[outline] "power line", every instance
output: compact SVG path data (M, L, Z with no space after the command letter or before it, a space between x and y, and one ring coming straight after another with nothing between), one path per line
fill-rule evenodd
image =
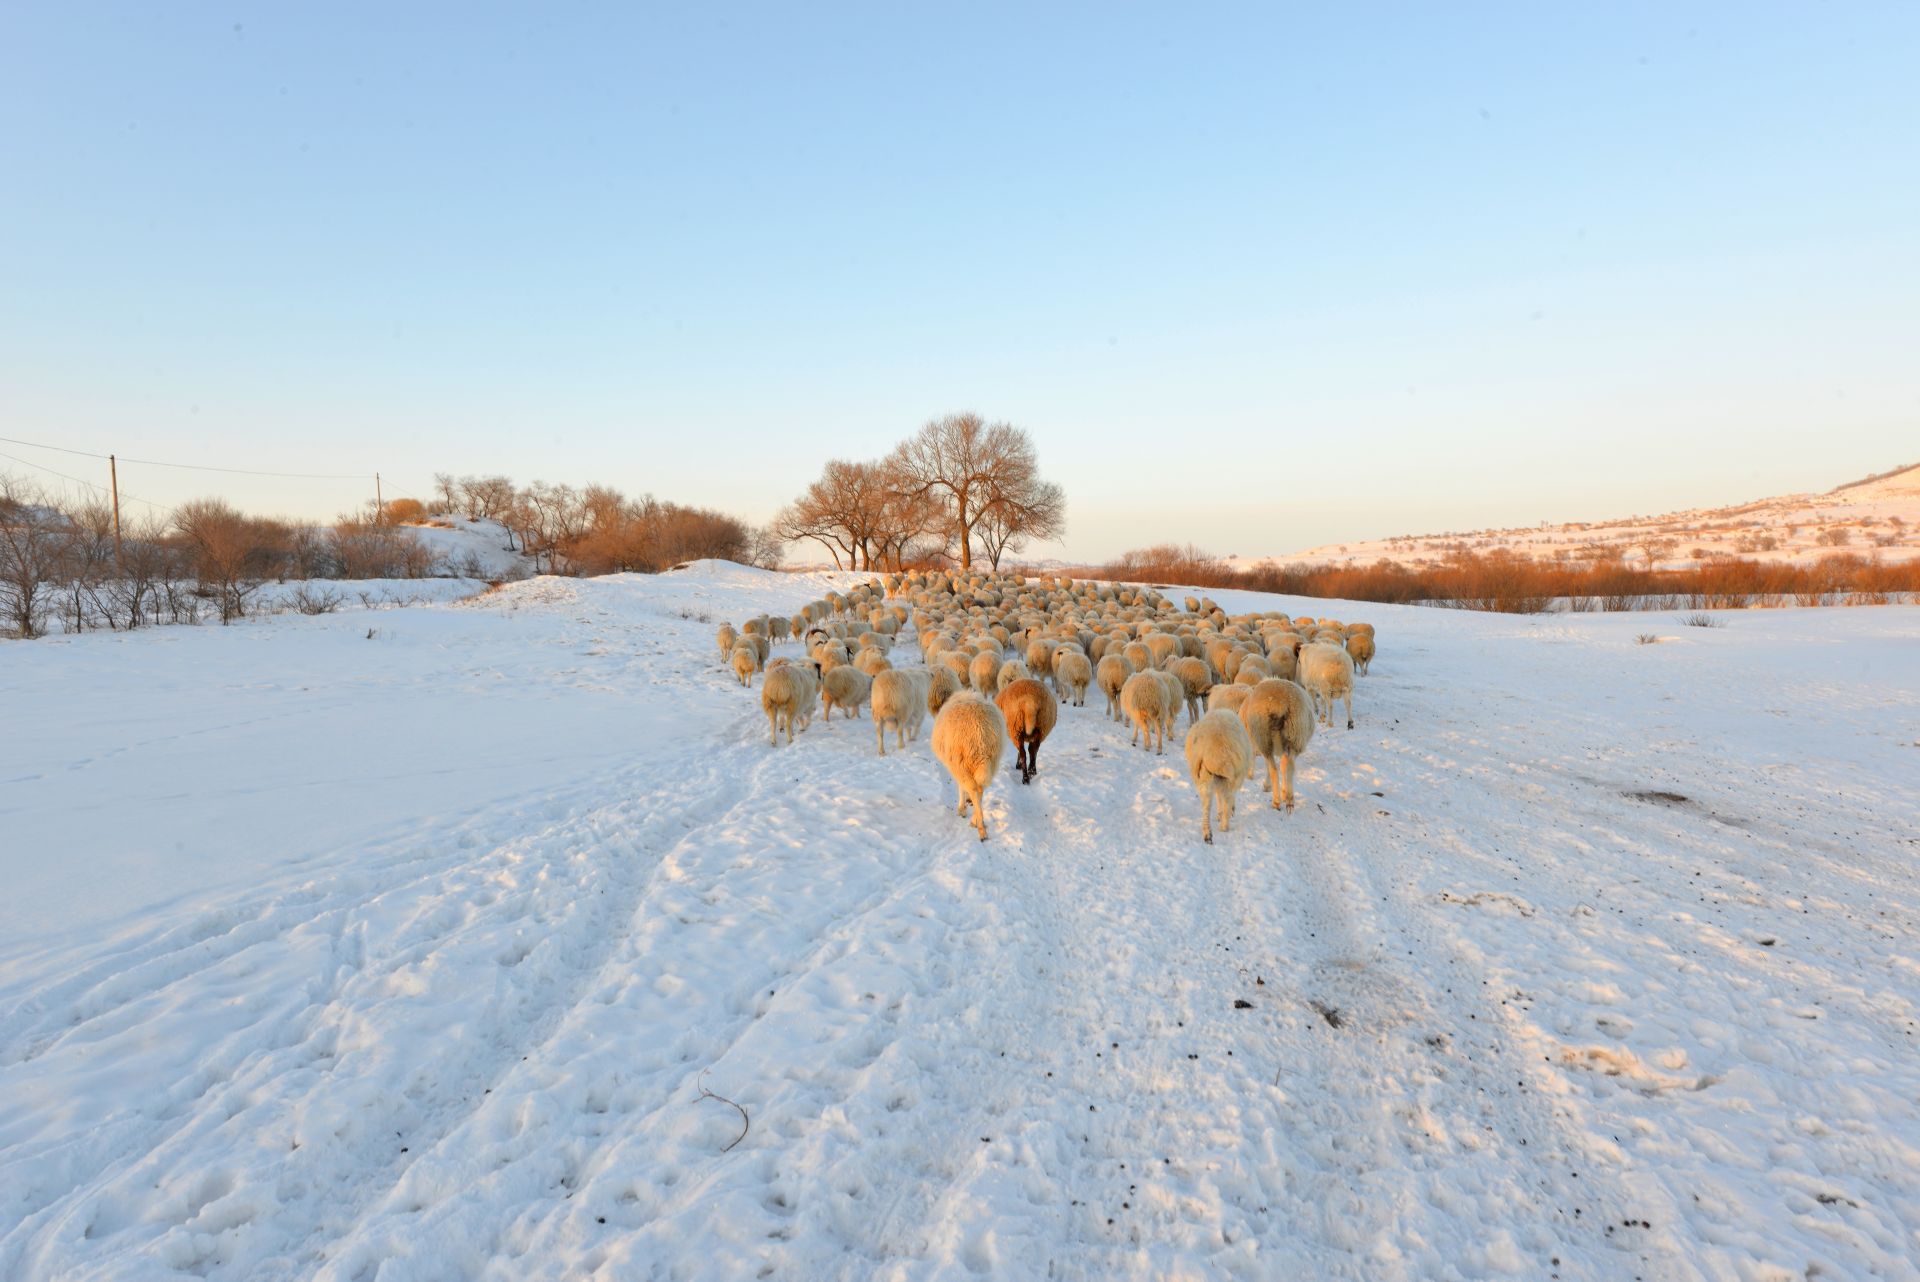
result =
M106 487L0 451L0 457L21 465L42 471L105 496L110 496L111 491ZM150 501L122 489L120 497L142 503L159 511L171 513L175 509Z
M365 481L373 474L323 474L246 469L151 460L119 456L119 462L140 465L244 475L300 479L345 480ZM103 460L109 458L108 454L80 450L13 438L0 437L1 442Z
M8 443L98 459L106 459L109 455L102 454L11 438L0 437L0 441Z

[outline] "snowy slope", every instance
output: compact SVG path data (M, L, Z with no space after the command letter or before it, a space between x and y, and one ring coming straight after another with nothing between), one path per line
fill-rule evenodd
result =
M505 579L525 577L530 572L531 562L524 554L514 550L507 528L495 521L454 514L435 514L423 521L405 526L415 538L433 551L441 572L486 579Z
M1920 465L1823 493L1787 495L1728 506L1612 520L1381 538L1320 547L1277 557L1231 559L1239 570L1267 562L1313 564L1371 564L1384 558L1412 565L1432 563L1463 547L1478 552L1505 550L1542 558L1566 555L1585 560L1602 549L1641 565L1651 553L1656 568L1686 568L1715 556L1738 556L1756 560L1808 563L1838 552L1902 561L1920 556Z
M879 759L868 721L817 723L792 748L768 749L756 697L718 667L711 622L802 603L851 575L781 576L704 563L676 575L520 582L468 603L363 616L57 640L8 650L0 788L11 895L0 911L0 1277L269 1278L1664 1278L1913 1277L1920 1268L1920 887L1920 608L1739 612L1711 631L1635 616L1494 616L1213 593L1222 603L1371 618L1381 654L1357 693L1358 729L1320 731L1303 762L1300 810L1281 816L1248 788L1236 828L1205 848L1177 751L1150 758L1094 706L1065 710L1032 788L1002 777L988 796L992 842L975 842L924 742Z

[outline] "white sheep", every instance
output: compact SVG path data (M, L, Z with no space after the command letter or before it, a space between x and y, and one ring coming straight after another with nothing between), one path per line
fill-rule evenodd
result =
M1123 654L1116 651L1108 653L1101 658L1096 669L1096 681L1108 699L1107 714L1112 720L1124 720L1120 701L1121 691L1127 680L1135 674L1136 668Z
M769 746L777 746L779 733L784 727L789 745L793 742L796 723L802 726L816 693L811 677L811 669L782 662L768 668L761 686L761 705L769 720L770 731Z
M932 736L932 750L953 779L958 793L957 815L966 817L971 807L981 842L988 838L984 813L984 795L996 774L1007 743L1006 723L999 709L976 693L962 692L947 701L935 721Z
M1084 706L1086 691L1093 679L1093 668L1089 658L1078 650L1067 650L1056 654L1055 673L1056 684L1063 684L1074 706Z
M720 654L723 664L730 663L732 652L739 639L739 635L730 624L722 623L719 627L717 633Z
M1366 675L1376 651L1376 646L1374 634L1370 630L1366 632L1351 631L1346 639L1346 647L1359 674Z
M1294 775L1296 759L1305 749L1314 733L1314 711L1311 698L1303 688L1290 680L1269 679L1250 688L1238 711L1255 753L1266 762L1273 807L1290 811L1295 807Z
M1181 696L1186 708L1190 724L1197 721L1201 714L1201 702L1214 683L1212 669L1204 659L1191 656L1170 659L1165 670L1179 681L1182 688Z
M731 652L729 662L740 683L743 687L751 685L751 677L761 669L761 658L757 648L752 642L752 636L743 636Z
M962 683L949 667L942 666L927 668L929 675L927 701L929 714L937 716L946 701L963 688Z
M903 749L908 738L917 739L919 729L928 713L928 694L932 673L925 669L888 669L875 676L870 696L879 754L885 756L885 736L889 725L895 730L898 748Z
M1202 802L1202 839L1211 845L1213 838L1211 815L1217 805L1220 815L1220 831L1229 832L1237 793L1250 776L1253 747L1240 718L1230 711L1209 711L1193 725L1186 738L1185 753L1191 778Z
M1163 735L1173 733L1178 716L1185 702L1185 683L1175 673L1162 669L1156 669L1151 672L1161 683L1167 694L1163 715Z
M1211 711L1223 709L1236 712L1243 706L1252 693L1253 687L1236 684L1230 685L1222 684L1212 688L1207 697L1207 710Z
M997 689L997 679L1001 665L996 645L993 650L983 649L972 658L968 666L968 682L974 691L983 695L992 695Z
M851 665L840 665L827 670L822 675L823 720L830 721L833 708L839 707L851 717L858 718L861 705L867 700L873 678Z
M1354 677L1354 662L1342 645L1314 641L1301 648L1298 665L1298 681L1309 693L1324 725L1332 726L1335 700L1344 697L1347 711L1347 729L1354 728L1352 704Z
M1148 670L1130 676L1121 688L1121 706L1134 727L1134 733L1130 743L1140 745L1142 730L1146 735L1146 743L1142 746L1157 753L1163 753L1168 707L1172 696L1156 671Z

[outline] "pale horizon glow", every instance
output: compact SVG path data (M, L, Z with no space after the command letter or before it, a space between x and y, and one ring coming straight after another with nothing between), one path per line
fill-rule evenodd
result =
M616 486L764 520L834 457L875 457L927 419L966 408L1028 427L1069 502L1068 539L1024 554L1090 561L1163 540L1252 557L1390 535L1622 517L1828 487L1920 458L1920 376L1911 352L1912 299L1920 295L1920 11L1910 6L1632 5L1577 12L1516 5L1339 10L996 7L681 10L346 4L302 10L14 6L0 24L0 435L137 458L367 477L364 484L121 468L124 490L164 506L215 493L255 510L326 519L386 490L425 498L435 470ZM0 468L64 484L13 459L104 485L104 463L0 443Z

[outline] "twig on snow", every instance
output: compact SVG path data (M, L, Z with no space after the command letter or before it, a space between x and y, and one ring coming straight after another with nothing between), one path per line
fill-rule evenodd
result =
M750 1117L746 1109L735 1101L712 1092L704 1086L704 1078L709 1069L702 1069L695 1082L700 1092L696 1100L713 1099L735 1108L741 1115L743 1122L743 1128L739 1136L721 1150L723 1154L729 1151L745 1139L750 1129Z

